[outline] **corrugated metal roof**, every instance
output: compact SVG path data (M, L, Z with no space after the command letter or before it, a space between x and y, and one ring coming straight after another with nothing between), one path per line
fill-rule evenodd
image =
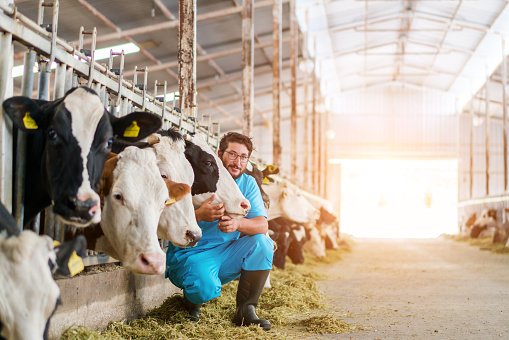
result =
M491 100L501 101L500 64L502 57L502 35L509 33L509 13L507 2L502 0L467 1L463 0L425 1L409 0L295 0L300 29L307 41L299 41L300 60L304 56L316 57L324 97L335 95L340 92L357 91L367 88L400 85L443 91L458 96L458 110L467 107L472 95L480 90L490 75L499 80L490 85ZM136 67L149 67L149 84L167 81L171 91L178 90L176 65L167 70L150 71L156 64L178 61L178 26L161 29L157 26L177 20L179 13L179 1L165 0L79 0L75 1L60 1L59 36L68 41L77 42L80 25L89 30L96 26L99 38L117 31L140 29L144 32L120 38L98 39L97 49L131 41L144 48L139 54L126 56L126 72ZM197 62L198 113L203 106L213 119L221 122L223 131L241 128L237 122L242 119L241 76L241 0L197 0L197 55L225 52L222 57ZM269 42L266 46L255 50L255 119L265 126L272 115L272 72L272 1L255 0L255 26L256 42ZM15 1L19 12L36 21L38 4L36 0ZM281 81L289 87L290 75L289 71L290 44L285 40L282 44L283 69ZM282 120L290 116L290 92L284 89L281 94ZM283 37L289 37L289 0L283 0ZM303 71L299 71L298 106L303 107ZM22 62L21 48L17 48L17 65ZM476 96L482 101L484 96L482 91ZM500 107L493 114L501 117ZM44 18L50 20L49 10Z

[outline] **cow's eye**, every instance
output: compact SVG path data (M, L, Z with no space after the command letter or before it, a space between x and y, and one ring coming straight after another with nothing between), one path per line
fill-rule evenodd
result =
M113 142L113 138L110 138L106 143L106 144L105 148L107 149L111 149Z
M212 162L210 161L206 161L205 164L207 166L211 166L212 164Z
M56 141L58 137L58 135L54 129L50 129L48 132L48 136L50 140Z
M114 198L119 201L122 201L123 198L121 194L119 193L115 194L114 193Z
M166 175L162 174L161 173L161 177L166 179L168 177Z

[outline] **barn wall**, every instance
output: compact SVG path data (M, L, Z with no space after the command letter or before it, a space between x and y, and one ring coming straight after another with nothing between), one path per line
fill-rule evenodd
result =
M426 158L455 158L457 153L457 118L455 114L455 97L450 95L438 92L427 92L409 89L397 88L385 88L342 94L333 99L331 126L335 133L335 137L331 141L330 158L377 158L381 157Z
M329 158L417 157L434 158L455 158L457 153L457 117L455 113L455 97L441 92L422 91L397 87L388 87L340 94L331 98L331 110L330 123L327 130L320 133L333 132L334 137L329 140ZM258 150L256 155L270 163L272 159L272 130L258 126L254 132L254 140ZM290 170L290 120L283 120L281 124L282 158L281 167L283 172ZM304 157L303 136L304 132L303 119L298 120L298 135L297 162L301 170L303 166ZM311 126L308 122L309 135Z
M88 275L80 274L73 278L65 278L56 280L59 287L63 304L57 310L50 323L49 334L49 339L59 339L62 332L71 327L84 326L92 329L103 330L110 321L131 320L142 316L149 310L161 305L165 299L181 291L162 275L143 276L134 274L123 268L119 268L112 271L100 272Z

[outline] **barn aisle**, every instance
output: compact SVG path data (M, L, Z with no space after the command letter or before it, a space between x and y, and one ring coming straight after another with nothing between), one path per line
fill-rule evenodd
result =
M356 239L351 253L345 255L343 260L327 267L320 267L319 271L330 276L330 280L317 282L319 287L329 301L331 311L350 324L358 324L368 329L356 333L320 336L313 338L334 339L489 339L498 338L509 339L509 256L496 254L463 243L439 239Z

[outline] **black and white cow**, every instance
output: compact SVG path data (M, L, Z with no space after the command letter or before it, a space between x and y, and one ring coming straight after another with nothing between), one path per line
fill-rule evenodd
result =
M100 222L101 214L98 194L96 193L105 161L110 151L113 137L131 142L139 141L161 127L161 120L159 116L146 112L134 112L118 119L106 111L98 95L92 90L85 87L79 87L68 91L64 97L54 101L33 100L26 97L13 97L3 101L3 110L12 120L15 127L27 133L27 173L25 181L24 220L26 225L43 209L53 203L53 211L67 223L82 226Z
M250 203L242 194L235 181L224 166L220 158L216 155L208 144L199 136L184 135L186 142L185 155L192 167L195 175L194 181L192 187L193 204L195 208L199 208L205 200L209 199L213 194L215 197L211 204L224 203L225 210L225 214L233 218L237 218L244 217L250 209Z
M76 266L69 262L70 257L80 261L87 244L82 236L55 248L52 239L45 235L40 236L29 230L20 232L13 218L1 203L0 205L0 340L18 340L47 339L50 319L61 302L59 289L53 278L52 273L65 275L74 274L82 270L83 266L82 261Z
M263 171L258 168L255 163L249 163L248 167L246 167L245 173L251 176L255 179L258 186L260 190L264 204L266 209L269 209L270 205L270 198L267 193L263 189L262 184L267 184L275 181L271 178L267 176L279 173L279 169L272 165L267 166Z
M288 255L294 264L300 264L304 263L303 245L307 240L304 226L282 217L278 217L269 221L270 237L277 243L277 248L274 254L273 264L280 269L285 269L286 259Z

